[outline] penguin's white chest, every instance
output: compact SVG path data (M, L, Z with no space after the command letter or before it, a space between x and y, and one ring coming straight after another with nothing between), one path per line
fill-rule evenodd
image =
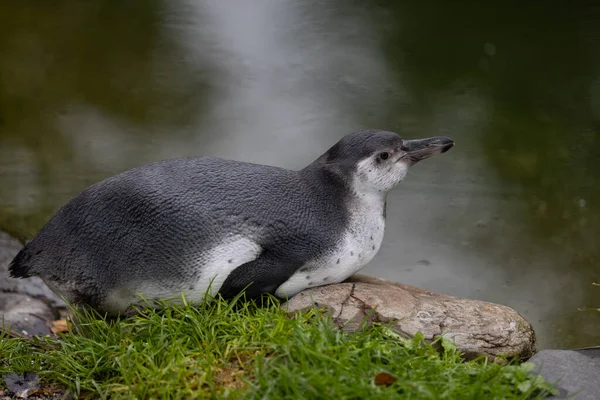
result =
M385 203L385 196L364 196L359 198L349 206L349 222L337 245L318 259L312 260L301 268L277 289L276 295L283 298L290 297L307 288L341 282L357 272L373 259L380 247L384 237L385 223L384 211Z

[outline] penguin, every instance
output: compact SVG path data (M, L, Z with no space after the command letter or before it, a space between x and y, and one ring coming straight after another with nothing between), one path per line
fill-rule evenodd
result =
M89 187L63 206L16 255L9 267L10 275L16 278L39 277L55 292L72 304L90 307L108 315L124 313L143 299L147 302L184 298L189 303L198 303L218 295L228 300L242 293L246 299L254 299L268 293L280 299L287 299L307 288L341 282L363 268L378 252L384 236L387 193L404 179L410 167L423 159L448 151L455 143L447 136L405 141L397 133L380 130L369 130L347 134L312 163L299 171L277 167L210 157L195 157L164 160L138 167L108 178Z

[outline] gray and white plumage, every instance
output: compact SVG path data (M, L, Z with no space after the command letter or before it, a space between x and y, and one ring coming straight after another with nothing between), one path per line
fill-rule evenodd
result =
M281 298L290 297L308 287L340 282L358 271L375 256L383 239L385 221L386 193L403 179L409 167L420 160L447 150L454 144L450 139L438 137L411 141L403 140L395 133L383 131L362 131L347 135L315 161L300 171L215 158L198 157L160 161L124 172L91 186L60 209L14 259L9 268L13 277L40 276L49 287L75 304L84 304L110 314L122 312L139 301L139 295L151 300L185 297L190 302L200 302L208 291L231 299L247 286L246 297L254 298L263 293L271 293Z

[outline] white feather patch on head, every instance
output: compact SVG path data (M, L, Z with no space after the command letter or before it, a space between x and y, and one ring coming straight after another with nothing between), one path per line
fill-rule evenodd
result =
M356 192L369 191L386 192L390 190L405 178L409 167L406 163L402 161L385 160L377 161L376 156L361 160L357 165L355 178L353 182L353 187Z

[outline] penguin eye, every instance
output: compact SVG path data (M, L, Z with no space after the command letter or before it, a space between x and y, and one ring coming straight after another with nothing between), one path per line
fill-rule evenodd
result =
M378 157L382 160L387 160L389 157L389 153L387 152L384 152L380 153Z

